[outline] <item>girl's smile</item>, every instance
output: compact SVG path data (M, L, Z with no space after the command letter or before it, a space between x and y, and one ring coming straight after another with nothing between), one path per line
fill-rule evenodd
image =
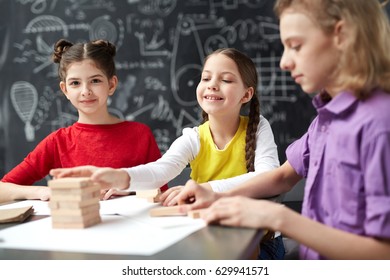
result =
M213 101L223 100L224 99L220 97L215 95L207 95L204 97L206 100Z
M247 93L247 89L242 81L240 73L234 61L228 57L222 54L214 54L206 62L203 70L201 80L198 85L197 90L197 98L200 105L204 111L212 117L220 116L224 116L224 117L233 115L238 116L243 103L247 102L249 100L245 99Z

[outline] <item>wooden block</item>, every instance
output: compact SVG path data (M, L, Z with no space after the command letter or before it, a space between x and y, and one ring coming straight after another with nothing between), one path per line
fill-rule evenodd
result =
M101 188L99 185L92 185L85 188L79 189L66 188L56 189L51 189L51 197L55 197L68 196L68 195L72 196L76 196L85 195L91 193L99 192L100 194Z
M156 189L148 190L144 190L136 191L136 196L140 198L154 198L161 194L161 190L158 188Z
M80 229L85 228L101 223L101 221L102 221L100 216L99 216L94 219L82 222L54 222L52 223L52 227L56 229Z
M159 201L159 196L161 195L161 191L160 188L158 188L156 189L148 190L136 191L136 196L140 198L144 198L149 202L153 203L157 203L161 201Z
M74 194L67 194L57 195L51 196L50 200L53 201L73 201L80 202L82 201L91 199L96 198L100 199L100 189L91 193L79 194L80 195Z
M51 215L54 216L59 216L63 215L70 216L79 216L86 215L90 213L94 213L99 212L100 206L98 203L96 204L89 205L85 207L75 208L68 208L62 207L64 208L59 208L51 209Z
M179 212L179 210L180 206L176 206L164 207L160 207L151 209L149 213L151 217L168 216L184 216L186 215L191 218L196 219L200 218L201 214L201 212L205 210L203 209L192 210L186 213Z
M77 209L85 207L96 204L99 204L100 198L101 197L93 197L95 198L88 199L81 201L54 201L50 200L48 204L50 209L60 209L64 208L69 209Z
M91 220L96 220L100 215L99 211L95 211L95 212L88 213L83 215L52 215L52 222L55 223L86 223Z
M159 203L160 201L159 197L160 197L161 194L159 194L153 197L148 197L145 199L149 202L154 203Z
M186 216L187 214L179 211L180 206L176 205L178 206L162 207L154 208L150 209L149 213L151 217L168 216Z
M93 182L92 182L89 177L66 177L68 178L63 178L55 179L48 181L48 185L49 187L54 189L61 188L84 188L93 185L98 184Z
M195 219L201 218L200 217L202 210L200 209L198 210L193 210L188 212L187 215L192 218Z
M62 178L49 181L49 185L51 192L51 196L49 206L51 210L52 224L52 228L85 228L101 222L100 211L100 198L101 188L100 184L94 183L88 178Z
M78 195L90 193L98 191L102 190L101 189L100 185L96 184L95 185L91 185L87 187L83 188L57 188L51 189L51 197L55 196L68 195Z

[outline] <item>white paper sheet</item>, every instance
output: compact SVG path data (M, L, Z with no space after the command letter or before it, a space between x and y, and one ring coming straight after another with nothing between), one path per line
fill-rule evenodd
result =
M53 229L51 223L51 217L11 227L0 231L0 247L5 248L60 251L109 254L144 255L146 256L155 254L179 241L194 232L206 226L203 220L190 218L185 216L165 217L150 217L148 212L151 208L161 206L133 196L130 196L101 202L101 209L102 223L85 229ZM15 202L12 207L17 207Z

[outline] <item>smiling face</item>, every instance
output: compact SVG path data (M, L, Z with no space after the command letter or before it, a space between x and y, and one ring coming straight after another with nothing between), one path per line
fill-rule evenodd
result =
M280 20L280 32L284 50L280 65L283 70L290 71L292 77L302 88L307 93L313 93L318 91L324 89L332 96L338 93L337 85L338 71L338 65L340 61L340 49L338 45L339 39L337 32L328 35L305 13L288 7L281 15Z
M108 116L107 101L109 96L113 95L117 85L117 79L115 75L110 79L108 79L104 72L99 69L92 60L88 59L79 62L75 62L71 64L67 70L65 82L60 82L60 88L73 105L79 112L79 122L86 123L92 123L96 121L98 123Z
M197 99L199 104L202 108L210 117L239 116L240 111L242 104L248 102L251 98L254 92L252 87L246 87L243 82L235 62L224 54L219 53L210 56L205 63L202 73L201 79L197 87Z

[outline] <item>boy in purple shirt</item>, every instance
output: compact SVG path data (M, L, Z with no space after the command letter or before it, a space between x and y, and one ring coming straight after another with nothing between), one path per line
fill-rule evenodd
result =
M302 211L302 215L332 227L358 235L369 236L374 238L385 239L390 237L390 132L389 128L390 120L388 109L390 105L390 95L381 91L375 91L370 98L362 102L349 92L341 92L328 103L321 100L322 94L315 97L313 102L318 112L317 118L312 122L307 133L300 139L289 146L286 153L288 162L300 176L307 178L305 188ZM317 259L322 258L319 253L301 245L300 256L306 259Z
M290 71L293 78L307 93L320 92L312 101L318 113L304 136L290 145L287 151L287 161L280 168L261 174L227 193L212 193L190 181L177 199L179 204L189 201L196 201L182 207L182 211L211 206L201 214L208 223L217 222L223 225L263 228L279 231L301 243L300 257L304 259L390 259L390 116L388 112L390 105L390 29L388 20L379 1L355 0L326 1L322 0L276 0L275 10L280 19L281 40L285 48L280 64L283 70ZM304 176L306 181L302 215L280 205L267 200L256 200L245 197L260 198L288 191Z

